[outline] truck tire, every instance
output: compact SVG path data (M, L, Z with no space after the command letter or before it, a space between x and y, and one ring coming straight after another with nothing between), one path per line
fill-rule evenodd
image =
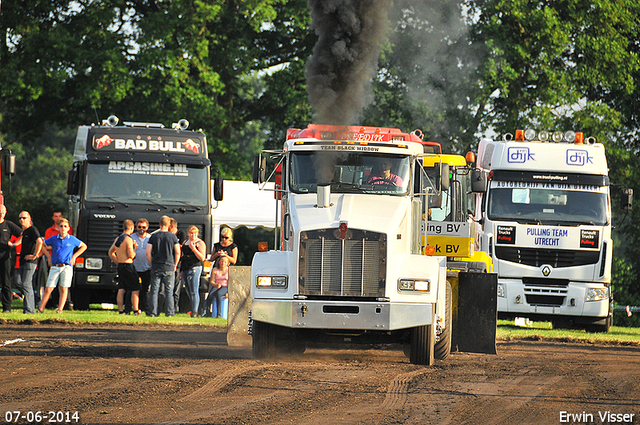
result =
M73 302L74 310L90 310L90 293L86 290L82 288L75 288L71 290L71 298Z
M434 361L434 350L435 336L434 325L424 325L416 327L411 330L410 353L409 358L411 363L419 365L433 365Z
M435 359L442 360L446 359L451 354L452 330L452 291L451 284L447 281L446 285L445 312L445 327L439 337L438 341L435 342L434 347L434 355Z
M590 333L608 333L610 330L610 328L613 324L613 312L612 307L610 304L608 316L600 323L596 324L591 324L586 326L586 331Z
M271 359L275 357L276 335L276 327L268 323L257 321L253 321L252 334L252 353L255 359Z
M469 262L468 265L468 272L475 273L486 273L487 271L487 267L486 263L482 262Z

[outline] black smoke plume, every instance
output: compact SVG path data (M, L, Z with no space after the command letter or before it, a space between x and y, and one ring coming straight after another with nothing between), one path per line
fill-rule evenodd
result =
M388 10L391 0L308 0L312 19L312 26L319 38L306 65L307 89L310 103L316 112L315 122L322 124L346 125L352 124L371 97L370 92L370 82L376 71L377 60L388 29Z

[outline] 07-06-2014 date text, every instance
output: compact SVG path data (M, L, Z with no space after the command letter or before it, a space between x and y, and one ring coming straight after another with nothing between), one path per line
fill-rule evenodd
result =
M5 423L16 423L20 422L35 423L78 423L80 419L78 411L19 411L6 411L3 418Z

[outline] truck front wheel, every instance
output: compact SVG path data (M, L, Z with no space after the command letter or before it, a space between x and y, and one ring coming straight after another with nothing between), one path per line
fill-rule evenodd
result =
M255 359L271 359L275 357L276 335L276 327L268 323L257 321L253 321L252 334L252 352Z
M452 290L451 285L447 280L446 287L445 320L445 327L440 335L438 340L435 344L434 348L435 352L434 357L439 360L444 360L449 356L451 351L452 331Z
M435 332L433 325L424 325L416 327L411 330L410 351L409 357L411 364L426 365L433 365L434 361L434 354Z

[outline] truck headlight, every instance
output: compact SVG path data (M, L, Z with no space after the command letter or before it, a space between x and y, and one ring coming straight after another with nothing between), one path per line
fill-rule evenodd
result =
M287 288L288 282L287 276L257 276L257 280L256 283L258 287L264 287L283 288Z
M502 283L498 283L497 286L497 296L502 298L506 298L506 289L505 284Z
M586 294L585 300L586 302L591 301L596 301L605 300L609 298L609 292L608 288L588 288Z
M401 291L417 291L426 292L430 291L430 280L428 279L414 280L416 279L399 279L398 284L398 289Z
M102 269L103 265L103 260L100 258L86 258L85 261L85 268L89 270L98 270Z

